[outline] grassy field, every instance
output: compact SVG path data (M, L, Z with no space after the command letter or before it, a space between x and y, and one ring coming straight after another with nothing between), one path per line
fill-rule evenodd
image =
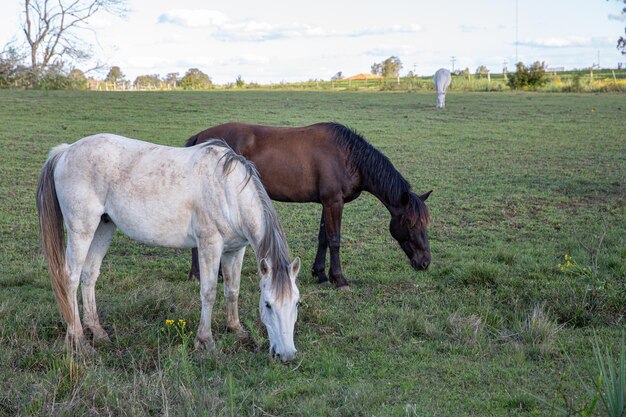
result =
M597 372L592 351L594 337L616 354L625 324L626 276L626 161L625 98L624 94L449 93L446 111L436 111L433 93L270 92L128 93L0 91L0 415L146 415L495 416L560 414L560 408L575 414L592 402ZM231 120L295 126L333 119L356 129L388 156L419 193L434 189L428 202L433 220L430 232L432 264L427 272L415 273L388 231L388 212L372 195L365 195L347 206L344 215L342 250L344 271L351 284L351 292L315 286L309 272L315 253L320 206L313 204L276 204L293 255L300 255L304 263L299 282L302 299L295 340L300 356L287 366L270 360L264 326L258 321L258 284L253 255L248 252L243 271L240 314L255 343L242 344L226 329L223 297L219 294L212 327L220 352L204 357L192 351L187 329L196 330L200 312L197 282L187 281L188 251L146 247L132 242L118 233L103 264L97 292L101 321L113 340L91 358L73 358L63 352L64 329L40 251L34 195L38 174L51 146L102 131L164 144L182 145L189 136L209 126ZM187 321L182 334L176 332L179 318Z

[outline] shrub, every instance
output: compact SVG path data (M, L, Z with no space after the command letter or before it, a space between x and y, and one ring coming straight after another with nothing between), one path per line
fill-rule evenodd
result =
M545 70L545 63L537 61L528 67L521 62L517 63L517 67L516 71L508 80L508 84L511 89L535 89L543 85L548 82Z

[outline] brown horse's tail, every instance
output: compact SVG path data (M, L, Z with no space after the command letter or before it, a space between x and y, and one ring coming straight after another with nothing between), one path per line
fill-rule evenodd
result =
M197 134L192 136L186 141L185 146L186 147L190 147L196 145L199 134Z
M65 265L65 258L64 254L65 248L63 224L63 217L57 196L54 178L54 171L59 158L69 145L63 144L51 149L49 157L43 167L39 180L36 201L39 216L40 230L43 252L47 260L51 276L52 285L58 305L63 316L67 323L72 323L73 310L69 303L68 292L69 277Z

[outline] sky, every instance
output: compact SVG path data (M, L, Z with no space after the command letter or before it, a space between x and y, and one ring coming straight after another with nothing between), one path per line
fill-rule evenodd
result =
M616 49L616 42L626 26L626 16L620 14L623 2L613 0L497 0L452 1L392 0L381 1L323 0L302 2L297 0L250 1L152 0L127 0L125 17L100 12L89 20L90 31L81 32L81 38L91 45L92 53L106 69L90 74L103 79L110 66L118 65L129 81L140 75L178 72L181 76L190 68L197 68L209 75L215 84L233 83L239 75L246 82L273 83L329 79L339 71L345 76L370 72L372 64L396 55L403 64L401 76L411 71L420 75L431 75L439 68L458 69L469 68L473 73L480 64L499 74L506 63L510 71L518 60L528 64L543 60L548 67L586 68L599 63L602 67L613 68L626 60ZM25 37L21 32L23 0L0 0L0 49L9 42L23 43ZM93 67L94 61L76 64L81 70Z

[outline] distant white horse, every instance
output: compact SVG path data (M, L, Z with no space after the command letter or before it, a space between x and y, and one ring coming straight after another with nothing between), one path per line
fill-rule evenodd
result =
M221 260L227 311L227 324L230 329L245 335L239 320L238 301L241 268L246 246L250 244L254 249L260 274L260 313L269 335L270 353L284 361L294 359L296 352L293 339L299 296L296 279L300 266L299 257L290 263L286 240L270 200L253 165L233 152L223 141L215 140L189 148L166 147L110 134L101 134L84 138L71 145L63 144L52 149L40 176L37 199L43 247L49 266L56 299L68 327L67 339L79 348L92 349L85 339L78 311L77 290L81 282L84 320L95 339L109 339L99 322L95 299L95 285L102 261L117 227L132 238L145 244L179 248L198 248L200 265L200 295L202 310L195 342L196 348L210 350L214 345L211 329L211 316L216 294L219 264ZM67 248L64 256L63 222L66 228Z
M437 70L434 76L434 81L435 89L437 94L436 108L445 108L445 99L446 91L449 86L451 82L451 75L450 71L444 68L440 68L442 69Z

